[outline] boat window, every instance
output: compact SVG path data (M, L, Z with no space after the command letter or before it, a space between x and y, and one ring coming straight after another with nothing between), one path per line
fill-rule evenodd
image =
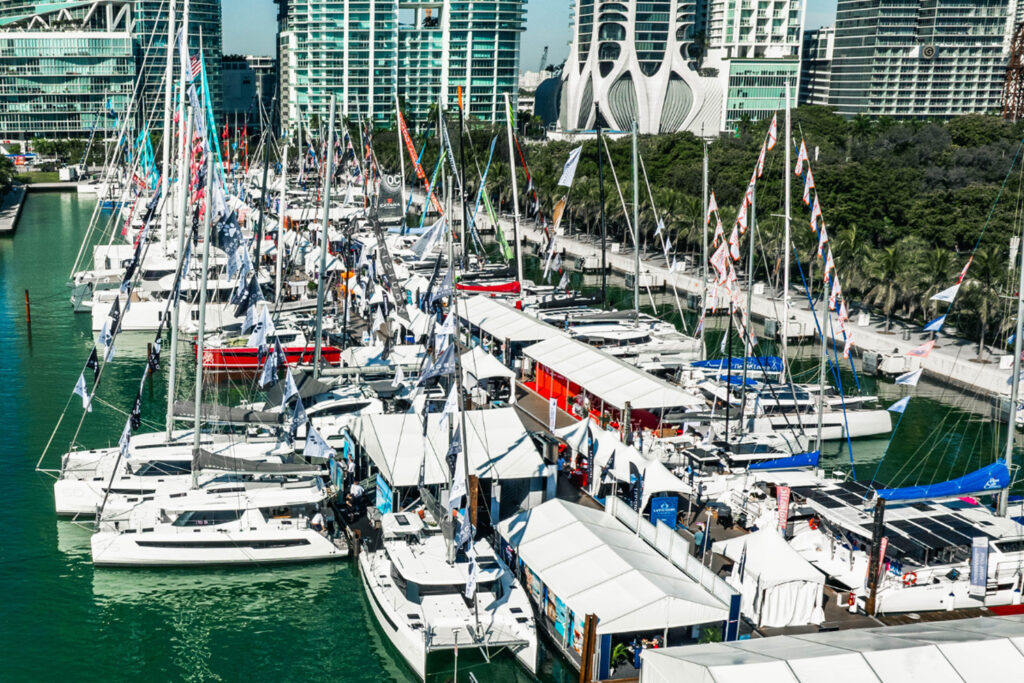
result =
M1001 541L995 543L996 547L1002 552L1007 553L1024 551L1024 539L1017 539L1019 540Z
M278 334L277 337L278 341L282 344L287 344L295 342L297 338L297 334Z
M179 475L187 474L191 473L191 460L185 460L181 461L152 461L142 464L135 473L138 476L156 476Z
M197 511L189 511L182 514L173 522L173 526L184 527L217 525L239 520L244 510L199 510Z

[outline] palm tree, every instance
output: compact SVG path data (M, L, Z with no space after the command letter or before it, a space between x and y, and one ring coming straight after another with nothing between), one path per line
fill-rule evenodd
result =
M891 330L892 316L900 305L904 303L907 292L904 288L905 274L907 267L907 259L900 249L898 245L891 245L876 252L868 268L868 277L872 285L865 298L868 303L880 306L886 318L886 333Z
M840 230L831 238L837 270L840 274L840 279L846 293L861 292L868 288L867 273L867 268L872 256L871 246L863 233L859 232L856 224L851 224L850 227Z
M934 315L939 302L932 302L930 297L948 286L953 265L951 252L947 249L936 247L924 252L921 256L919 267L920 286L922 291L922 300L926 302L925 307Z
M976 314L980 328L980 334L978 344L978 360L982 359L986 340L990 325L995 321L1001 303L1000 292L1007 269L1007 259L998 245L990 245L975 252L969 273L970 277L965 283L968 291L967 304Z

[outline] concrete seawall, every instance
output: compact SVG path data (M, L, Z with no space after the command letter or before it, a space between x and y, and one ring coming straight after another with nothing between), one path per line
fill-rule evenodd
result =
M0 235L13 235L17 227L17 223L23 206L26 193L26 189L24 185L15 185L3 198L0 202Z

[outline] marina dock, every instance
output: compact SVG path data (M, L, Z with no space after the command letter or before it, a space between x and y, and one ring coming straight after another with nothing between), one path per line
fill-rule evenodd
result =
M12 235L16 229L18 220L21 214L22 209L26 192L25 186L21 185L15 185L11 189L3 198L0 204L0 235Z

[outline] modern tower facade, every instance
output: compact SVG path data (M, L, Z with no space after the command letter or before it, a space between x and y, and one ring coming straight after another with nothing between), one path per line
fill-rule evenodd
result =
M520 36L525 22L524 0L279 0L279 35L282 117L291 124L327 113L329 95L335 94L341 115L387 127L393 123L396 93L413 125L426 123L433 108L440 100L448 110L456 106L458 86L464 89L464 105L470 117L491 120L503 114L503 95L516 96Z
M835 32L833 26L829 26L805 31L802 50L799 104L820 105L828 105L832 55L833 55Z
M683 130L717 132L720 122L722 92L718 79L701 68L701 53L695 30L698 8L696 0L657 0L652 2L595 0L576 0L574 4L573 35L569 56L564 67L560 122L564 130L580 130L593 128L600 114L604 126L629 131L635 118L641 133L662 133Z
M968 113L998 111L1000 107L1004 72L1017 12L1017 1L1011 0L838 0L828 103L844 116L889 116L899 118L936 117L945 118Z
M115 130L118 120L112 113L124 114L131 96L136 70L132 30L133 4L126 0L103 0L89 3L49 4L19 15L6 6L0 24L0 136L7 138L57 138L78 137Z

